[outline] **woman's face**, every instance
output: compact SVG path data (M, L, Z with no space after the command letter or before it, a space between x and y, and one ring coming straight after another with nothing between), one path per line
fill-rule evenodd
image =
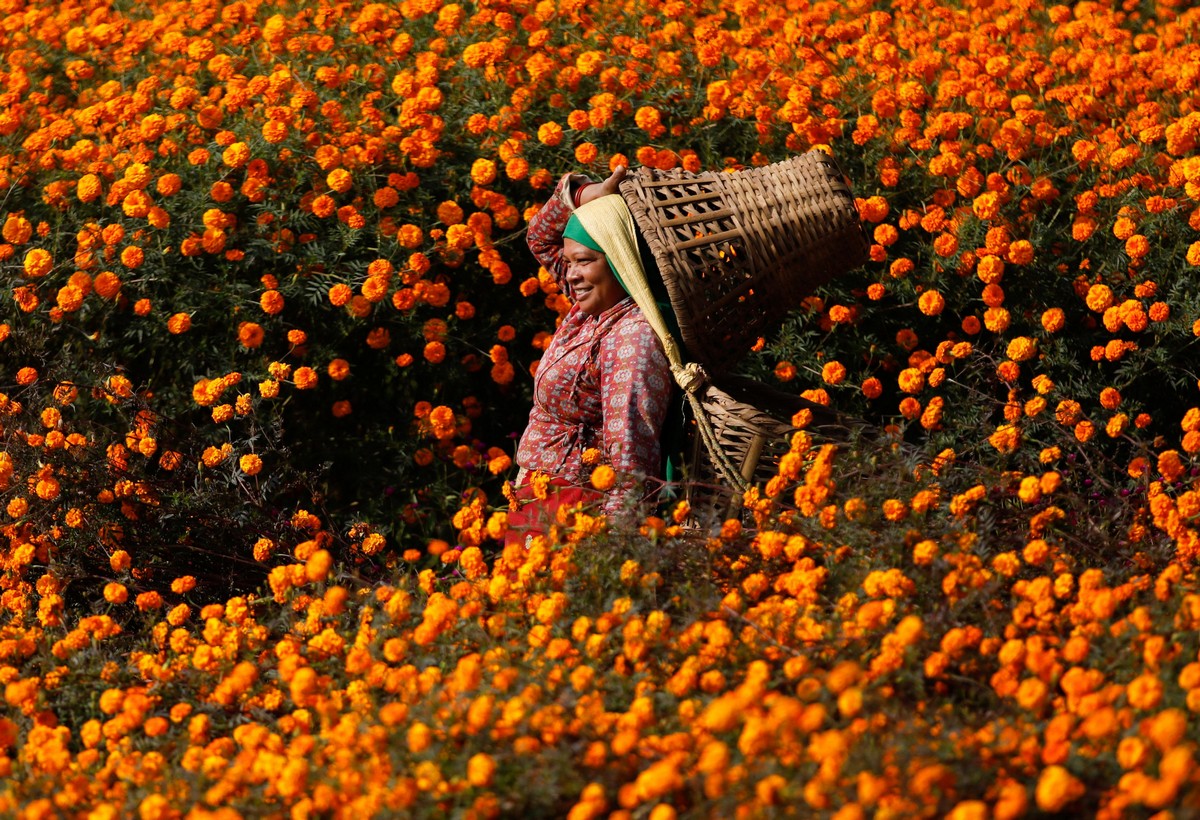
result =
M623 300L627 295L612 272L603 253L592 249L568 237L564 237L564 258L567 263L566 280L581 311L589 315L598 315Z

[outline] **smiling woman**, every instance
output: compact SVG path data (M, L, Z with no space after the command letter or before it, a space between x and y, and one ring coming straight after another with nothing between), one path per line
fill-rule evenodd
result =
M600 314L619 303L628 296L612 271L604 253L574 239L569 235L563 235L563 257L567 264L565 279L581 312L592 316ZM576 223L569 222L568 227Z
M528 241L531 250L574 303L553 337L535 377L534 406L515 458L520 468L509 520L509 541L520 541L552 524L560 507L570 508L579 504L612 515L629 509L646 495L647 480L660 477L662 469L661 435L673 386L669 363L656 334L622 284L620 273L610 266L610 255L588 230L625 206L616 191L626 169L619 167L601 184L568 175L561 180L554 195L529 224ZM615 483L602 482L603 492L590 483L591 472L604 464L616 474ZM636 248L637 239L630 218L626 232L604 233L607 242L620 241Z

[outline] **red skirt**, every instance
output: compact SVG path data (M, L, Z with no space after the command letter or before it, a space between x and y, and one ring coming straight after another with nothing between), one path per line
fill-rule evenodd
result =
M525 544L528 536L545 535L553 524L570 524L569 518L565 521L560 519L560 508L570 509L582 505L585 511L594 514L604 499L604 494L591 487L572 484L564 479L555 477L550 480L545 499L536 499L531 486L527 483L515 488L514 493L518 507L508 513L505 544Z

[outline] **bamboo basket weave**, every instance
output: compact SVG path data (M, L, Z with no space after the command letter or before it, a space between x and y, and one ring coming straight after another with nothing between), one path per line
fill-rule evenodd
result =
M812 412L812 422L804 428L818 437L830 439L846 439L856 424L826 407L747 378L723 376L717 384L707 384L700 394L700 404L711 425L721 448L747 485L762 485L776 474L780 458L789 451L791 435L797 431L791 420L796 413L806 409ZM690 444L688 486L689 500L698 513L728 517L741 494L722 481L710 455L697 436L693 436Z
M712 374L723 372L749 351L758 337L769 333L817 287L866 261L868 244L851 192L832 158L817 150L770 165L736 172L687 172L680 169L665 172L643 167L632 172L621 182L621 191L661 275L688 355Z

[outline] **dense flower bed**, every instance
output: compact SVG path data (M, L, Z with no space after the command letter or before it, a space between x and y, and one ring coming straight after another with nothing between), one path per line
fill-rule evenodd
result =
M0 678L9 712L0 719L0 814L32 817L339 815L742 816L789 806L838 817L1143 816L1200 805L1192 717L1200 708L1200 593L1196 581L1200 400L1192 359L1200 329L1200 159L1198 13L1179 3L839 3L523 2L34 4L10 0L0 30L0 298L0 570ZM600 175L619 164L736 170L814 148L830 151L847 173L872 238L871 263L816 292L780 332L749 351L745 371L869 423L836 442L797 432L774 477L725 518L681 503L625 532L581 515L529 549L501 548L513 441L527 414L530 373L567 301L523 249L523 226L563 171Z

